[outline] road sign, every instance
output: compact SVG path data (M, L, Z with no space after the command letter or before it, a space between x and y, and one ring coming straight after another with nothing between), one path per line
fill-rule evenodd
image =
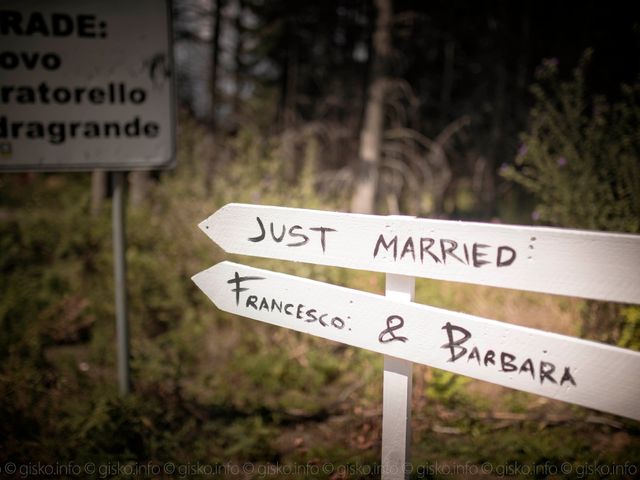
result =
M406 275L620 302L640 303L640 236L540 227L533 227L340 213L279 207L227 204L198 226L227 253L233 253Z
M171 71L172 55L169 2L165 0L59 0L4 0L0 7L0 171L51 170L88 170L99 168L110 170L154 169L171 166L174 156L174 90Z
M607 345L413 303L408 303L373 294L228 262L223 262L194 276L193 280L221 310L279 326L417 363L428 365L504 386L640 420L640 353Z

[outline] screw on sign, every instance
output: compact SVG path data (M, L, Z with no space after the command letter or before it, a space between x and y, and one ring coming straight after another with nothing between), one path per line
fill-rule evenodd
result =
M192 279L220 310L386 355L385 364L382 453L383 479L404 478L410 439L408 425L399 425L410 418L411 361L500 385L640 420L640 352L428 306L411 303L415 276L631 303L640 303L640 236L571 230L348 214L276 207L228 204L200 224L201 229L226 252L387 272L387 297L228 262L223 262L195 275Z

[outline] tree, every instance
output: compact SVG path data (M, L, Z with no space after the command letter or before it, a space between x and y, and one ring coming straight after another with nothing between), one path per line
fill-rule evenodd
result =
M224 0L211 0L212 4L211 9L212 20L211 45L210 83L210 99L211 105L210 122L210 129L213 134L214 142L214 147L218 142L219 137L217 129L216 117L217 101L218 97L217 92L218 76L218 72L220 53L220 40L222 9L224 6ZM211 189L214 170L215 159L217 155L217 148L214 148L206 160L205 169L205 188L208 193Z
M376 196L378 184L378 170L381 160L381 149L384 126L384 105L387 86L389 82L388 73L392 47L391 32L392 10L391 0L375 0L377 12L376 25L373 40L373 54L371 79L365 111L364 124L360 135L359 154L359 166L355 181L354 190L351 202L351 211L359 213L374 213Z

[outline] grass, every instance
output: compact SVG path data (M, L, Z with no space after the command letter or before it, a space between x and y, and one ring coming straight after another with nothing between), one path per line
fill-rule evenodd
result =
M199 166L191 159L179 158L179 169L160 178L146 204L128 211L127 225L133 394L123 399L116 392L114 319L109 208L97 216L88 215L89 175L0 175L0 289L0 359L0 467L11 461L23 465L35 462L109 465L173 465L205 479L214 467L224 477L269 478L379 478L380 467L382 356L219 312L189 280L194 273L225 259L382 294L383 275L349 270L225 255L196 228L197 222L230 201L341 209L341 199L317 199L312 189L281 185L273 154L252 145L230 171L219 172L212 193L207 195L196 181ZM567 462L574 478L596 478L603 475L581 476L587 465L640 464L640 435L638 423L417 365L414 369L412 460L414 478L466 478L487 463L494 478L508 472L530 478L518 465L560 467ZM416 301L432 305L570 335L579 333L584 302L569 298L418 279ZM625 478L624 472L615 472L607 478ZM537 471L533 478L554 477ZM121 468L113 476L128 476ZM141 476L157 477L151 470Z

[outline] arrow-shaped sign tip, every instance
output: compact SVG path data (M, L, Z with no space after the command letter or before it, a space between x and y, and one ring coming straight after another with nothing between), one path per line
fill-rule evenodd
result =
M215 276L216 271L220 270L224 270L224 265L230 262L221 262L208 268L192 276L191 279L198 287L202 288L207 282L209 280Z
M201 230L207 234L211 227L210 228L209 221L210 216L209 218L206 219L202 221L198 224L198 226Z
M204 270L192 276L191 279L196 285L197 286L202 290L206 279L208 275L207 274L208 270Z
M201 290L209 295L209 292L217 290L212 286L216 281L216 277L220 276L225 277L229 274L229 269L234 267L235 264L227 261L223 261L204 270L192 276L191 279Z
M227 204L220 208L204 220L199 223L198 226L208 237L218 244L218 237L220 237L220 231L226 227L229 214L229 207L235 204Z

